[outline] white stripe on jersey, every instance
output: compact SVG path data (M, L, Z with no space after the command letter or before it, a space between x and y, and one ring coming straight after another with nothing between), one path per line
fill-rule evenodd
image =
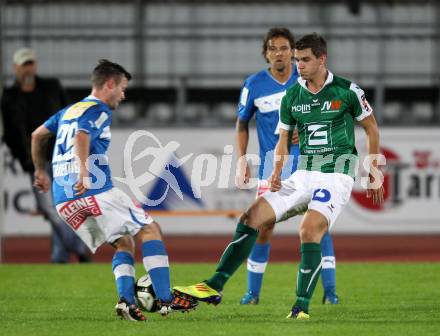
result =
M294 130L295 126L291 125L289 125L285 124L280 121L279 122L277 126L279 130L279 128L289 131L292 130Z
M249 92L248 88L244 87L243 88L241 94L240 100L240 104L244 106L246 105L248 97Z
M357 116L355 120L360 121L372 114L373 111L367 100L366 100L364 91L356 84L355 83L351 83L350 88L351 91L355 92L356 95L360 106L362 111L361 115Z
M109 139L109 140L111 139L111 135L110 126L106 126L103 130L99 137L101 139Z
M103 111L95 122L95 126L96 124L97 128L101 128L101 127L103 124L108 118L108 117L107 113L104 112Z
M286 93L286 91L282 91L271 95L260 97L254 100L254 103L261 113L267 113L277 111L277 113L279 109L281 104L281 100L284 96Z

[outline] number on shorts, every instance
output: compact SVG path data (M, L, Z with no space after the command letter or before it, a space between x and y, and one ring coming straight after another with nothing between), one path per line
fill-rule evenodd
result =
M313 193L312 201L313 200L315 200L321 202L328 202L331 198L331 193L326 189L316 189Z

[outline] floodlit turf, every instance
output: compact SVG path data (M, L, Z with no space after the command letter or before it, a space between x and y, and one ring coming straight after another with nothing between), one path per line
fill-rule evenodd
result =
M327 336L396 335L440 335L440 263L405 263L397 264L375 263L339 263L337 271L338 291L342 303L336 306L323 306L320 302L322 295L322 289L319 283L310 310L311 317L310 321L297 321L284 319L293 303L296 265L280 264L273 263L268 266L261 300L259 306L240 306L238 302L245 290L246 276L244 266L228 284L225 290L223 303L215 308L202 303L197 310L188 314L177 313L165 319L157 314L149 314L147 323L122 321L117 319L113 308L116 302L114 282L110 264L70 265L0 265L0 335L20 335L73 335L78 336L95 335L118 336L153 335L157 336L170 335L278 335L323 335ZM173 284L186 285L205 279L213 270L215 265L199 264L172 264ZM138 266L138 277L145 272Z

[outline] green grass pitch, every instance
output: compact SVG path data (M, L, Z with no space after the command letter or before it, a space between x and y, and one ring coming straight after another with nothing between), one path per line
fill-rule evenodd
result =
M5 336L18 335L73 335L77 336L96 335L116 336L131 335L192 335L305 335L338 335L382 335L388 336L395 335L440 335L440 263L339 263L337 270L338 293L342 303L334 307L321 305L322 287L318 284L310 310L311 319L307 321L297 321L284 319L293 303L296 265L272 263L268 265L260 304L256 306L241 306L237 303L245 291L246 275L243 266L225 287L223 303L216 307L201 303L196 311L184 314L180 313L164 318L156 314L147 314L148 321L144 324L118 320L115 314L116 293L110 264L68 265L0 265L0 333ZM214 268L214 264L171 264L172 284L185 285L203 280L211 274ZM136 272L138 277L145 273L139 264Z

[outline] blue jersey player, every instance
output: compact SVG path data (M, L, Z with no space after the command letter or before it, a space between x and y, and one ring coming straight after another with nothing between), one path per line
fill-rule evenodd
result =
M93 252L104 243L110 243L116 250L112 262L112 269L115 277L119 300L115 308L117 313L121 318L134 321L144 321L145 318L136 305L135 297L134 236L141 241L143 264L152 281L154 290L160 305L160 312L164 315L177 310L184 311L193 309L197 303L174 298L170 290L169 264L166 250L162 240L159 225L123 192L113 186L107 154L111 136L110 127L112 119L112 112L125 97L125 91L131 76L121 65L102 59L94 70L92 76L92 94L79 102L61 110L32 133L32 156L35 167L35 186L45 193L49 188L49 178L44 169L44 158L43 151L45 140L55 133L56 139L52 160L53 178L52 188L57 211L60 216L75 232Z
M292 63L294 40L292 33L287 28L272 28L267 33L263 42L262 54L269 64L269 68L256 73L246 79L243 86L238 107L238 115L236 127L236 133L238 153L238 157L242 159L246 155L249 138L248 123L255 114L259 148L260 164L258 176L257 198L268 190L267 179L272 171L273 165L274 149L279 137L277 133L277 127L279 120L279 111L281 99L285 94L286 90L296 82L298 76L296 69ZM247 261L248 279L248 291L241 300L240 304L258 304L263 276L268 262L270 250L270 240L274 226L261 228L255 245ZM324 291L323 303L337 304L338 300L335 290L335 259L332 240L328 232L321 241L322 255L322 280ZM284 178L290 176L296 168L299 151L295 135L293 136L294 143L290 149L290 161L286 164L283 174ZM240 159L238 165L238 173L235 181L239 187L250 182L250 169L245 160Z

